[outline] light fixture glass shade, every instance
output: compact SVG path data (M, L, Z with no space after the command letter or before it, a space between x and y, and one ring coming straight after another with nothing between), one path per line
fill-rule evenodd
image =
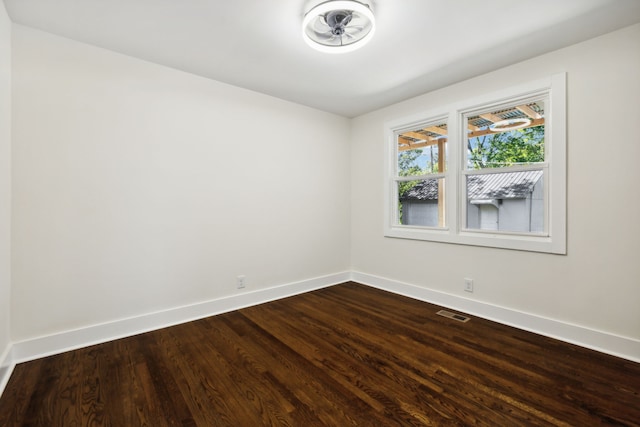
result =
M490 125L489 129L494 132L502 132L519 129L529 126L532 122L532 120L527 118L515 118L513 119L501 120Z
M330 0L316 6L307 13L303 19L302 30L304 40L313 48L323 52L332 53L342 53L352 51L363 46L373 37L375 30L375 18L370 8L366 5L354 0Z

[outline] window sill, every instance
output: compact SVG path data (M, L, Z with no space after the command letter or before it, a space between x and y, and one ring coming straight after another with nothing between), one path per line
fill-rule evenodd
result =
M566 245L564 241L560 242L544 234L499 233L484 231L471 231L467 230L454 234L450 228L430 228L403 226L389 227L384 233L384 237L427 241L432 242L445 243L516 250L555 254L566 254Z

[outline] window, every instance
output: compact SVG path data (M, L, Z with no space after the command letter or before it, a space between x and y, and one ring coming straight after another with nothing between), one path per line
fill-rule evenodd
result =
M566 114L565 73L546 79L458 103L386 124L388 145L385 160L387 175L385 193L385 236L555 253L566 253Z
M484 109L463 115L464 125L466 132L464 139L466 158L463 172L465 187L465 229L519 232L526 233L544 233L544 176L549 173L544 154L545 130L545 106L548 102L546 97L518 101L514 103ZM487 220L488 214L493 219Z
M395 201L398 209L396 218L399 224L429 227L444 227L446 223L444 195L445 197L445 187L447 128L446 119L432 122L427 122L417 127L399 133L397 137L396 172L394 183L396 197Z

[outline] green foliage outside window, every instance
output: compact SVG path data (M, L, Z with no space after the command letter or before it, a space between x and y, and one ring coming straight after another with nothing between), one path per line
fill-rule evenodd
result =
M544 125L524 129L520 129L507 132L486 135L468 140L468 168L473 169L496 168L512 166L519 164L530 164L544 162Z

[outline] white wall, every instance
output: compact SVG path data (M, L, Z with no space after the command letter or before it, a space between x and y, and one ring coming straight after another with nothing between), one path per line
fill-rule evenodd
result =
M26 339L344 271L349 269L349 123L347 119L15 25L13 29L13 193L13 253L12 332L14 341ZM246 274L247 290L236 291L236 275Z
M635 115L640 94L640 24L430 93L354 119L352 126L352 268L356 271L490 304L636 340L640 338L640 233L638 185L640 181L640 139ZM386 120L394 120L467 98L545 77L561 71L568 72L568 254L564 256L396 239L383 237L383 125ZM463 280L466 276L475 280L474 294L463 293Z
M10 310L10 239L11 217L11 23L6 12L4 3L0 2L0 384L2 380L2 364L5 352L9 349L10 335L10 324L9 320Z
M640 224L637 220L640 201L632 191L639 178L640 143L631 116L640 92L640 29L638 25L373 112L352 121L16 25L13 29L13 60L3 54L0 60L12 62L13 111L0 112L1 148L8 154L9 117L13 125L12 186L0 191L0 206L9 206L9 190L13 190L11 329L13 342L33 338L348 270L378 276L428 289L634 339L640 339L640 263ZM568 71L569 218L568 255L563 256L382 238L382 186L383 122L559 72ZM8 307L0 306L0 350L7 345ZM248 291L235 290L236 275L247 275ZM463 277L475 278L475 293L463 293ZM0 248L0 264L10 262L6 237ZM5 306L9 295L8 272L0 286ZM0 224L8 234L9 214L0 210ZM10 163L0 163L1 174L9 179ZM9 92L9 84L0 83L0 89Z

